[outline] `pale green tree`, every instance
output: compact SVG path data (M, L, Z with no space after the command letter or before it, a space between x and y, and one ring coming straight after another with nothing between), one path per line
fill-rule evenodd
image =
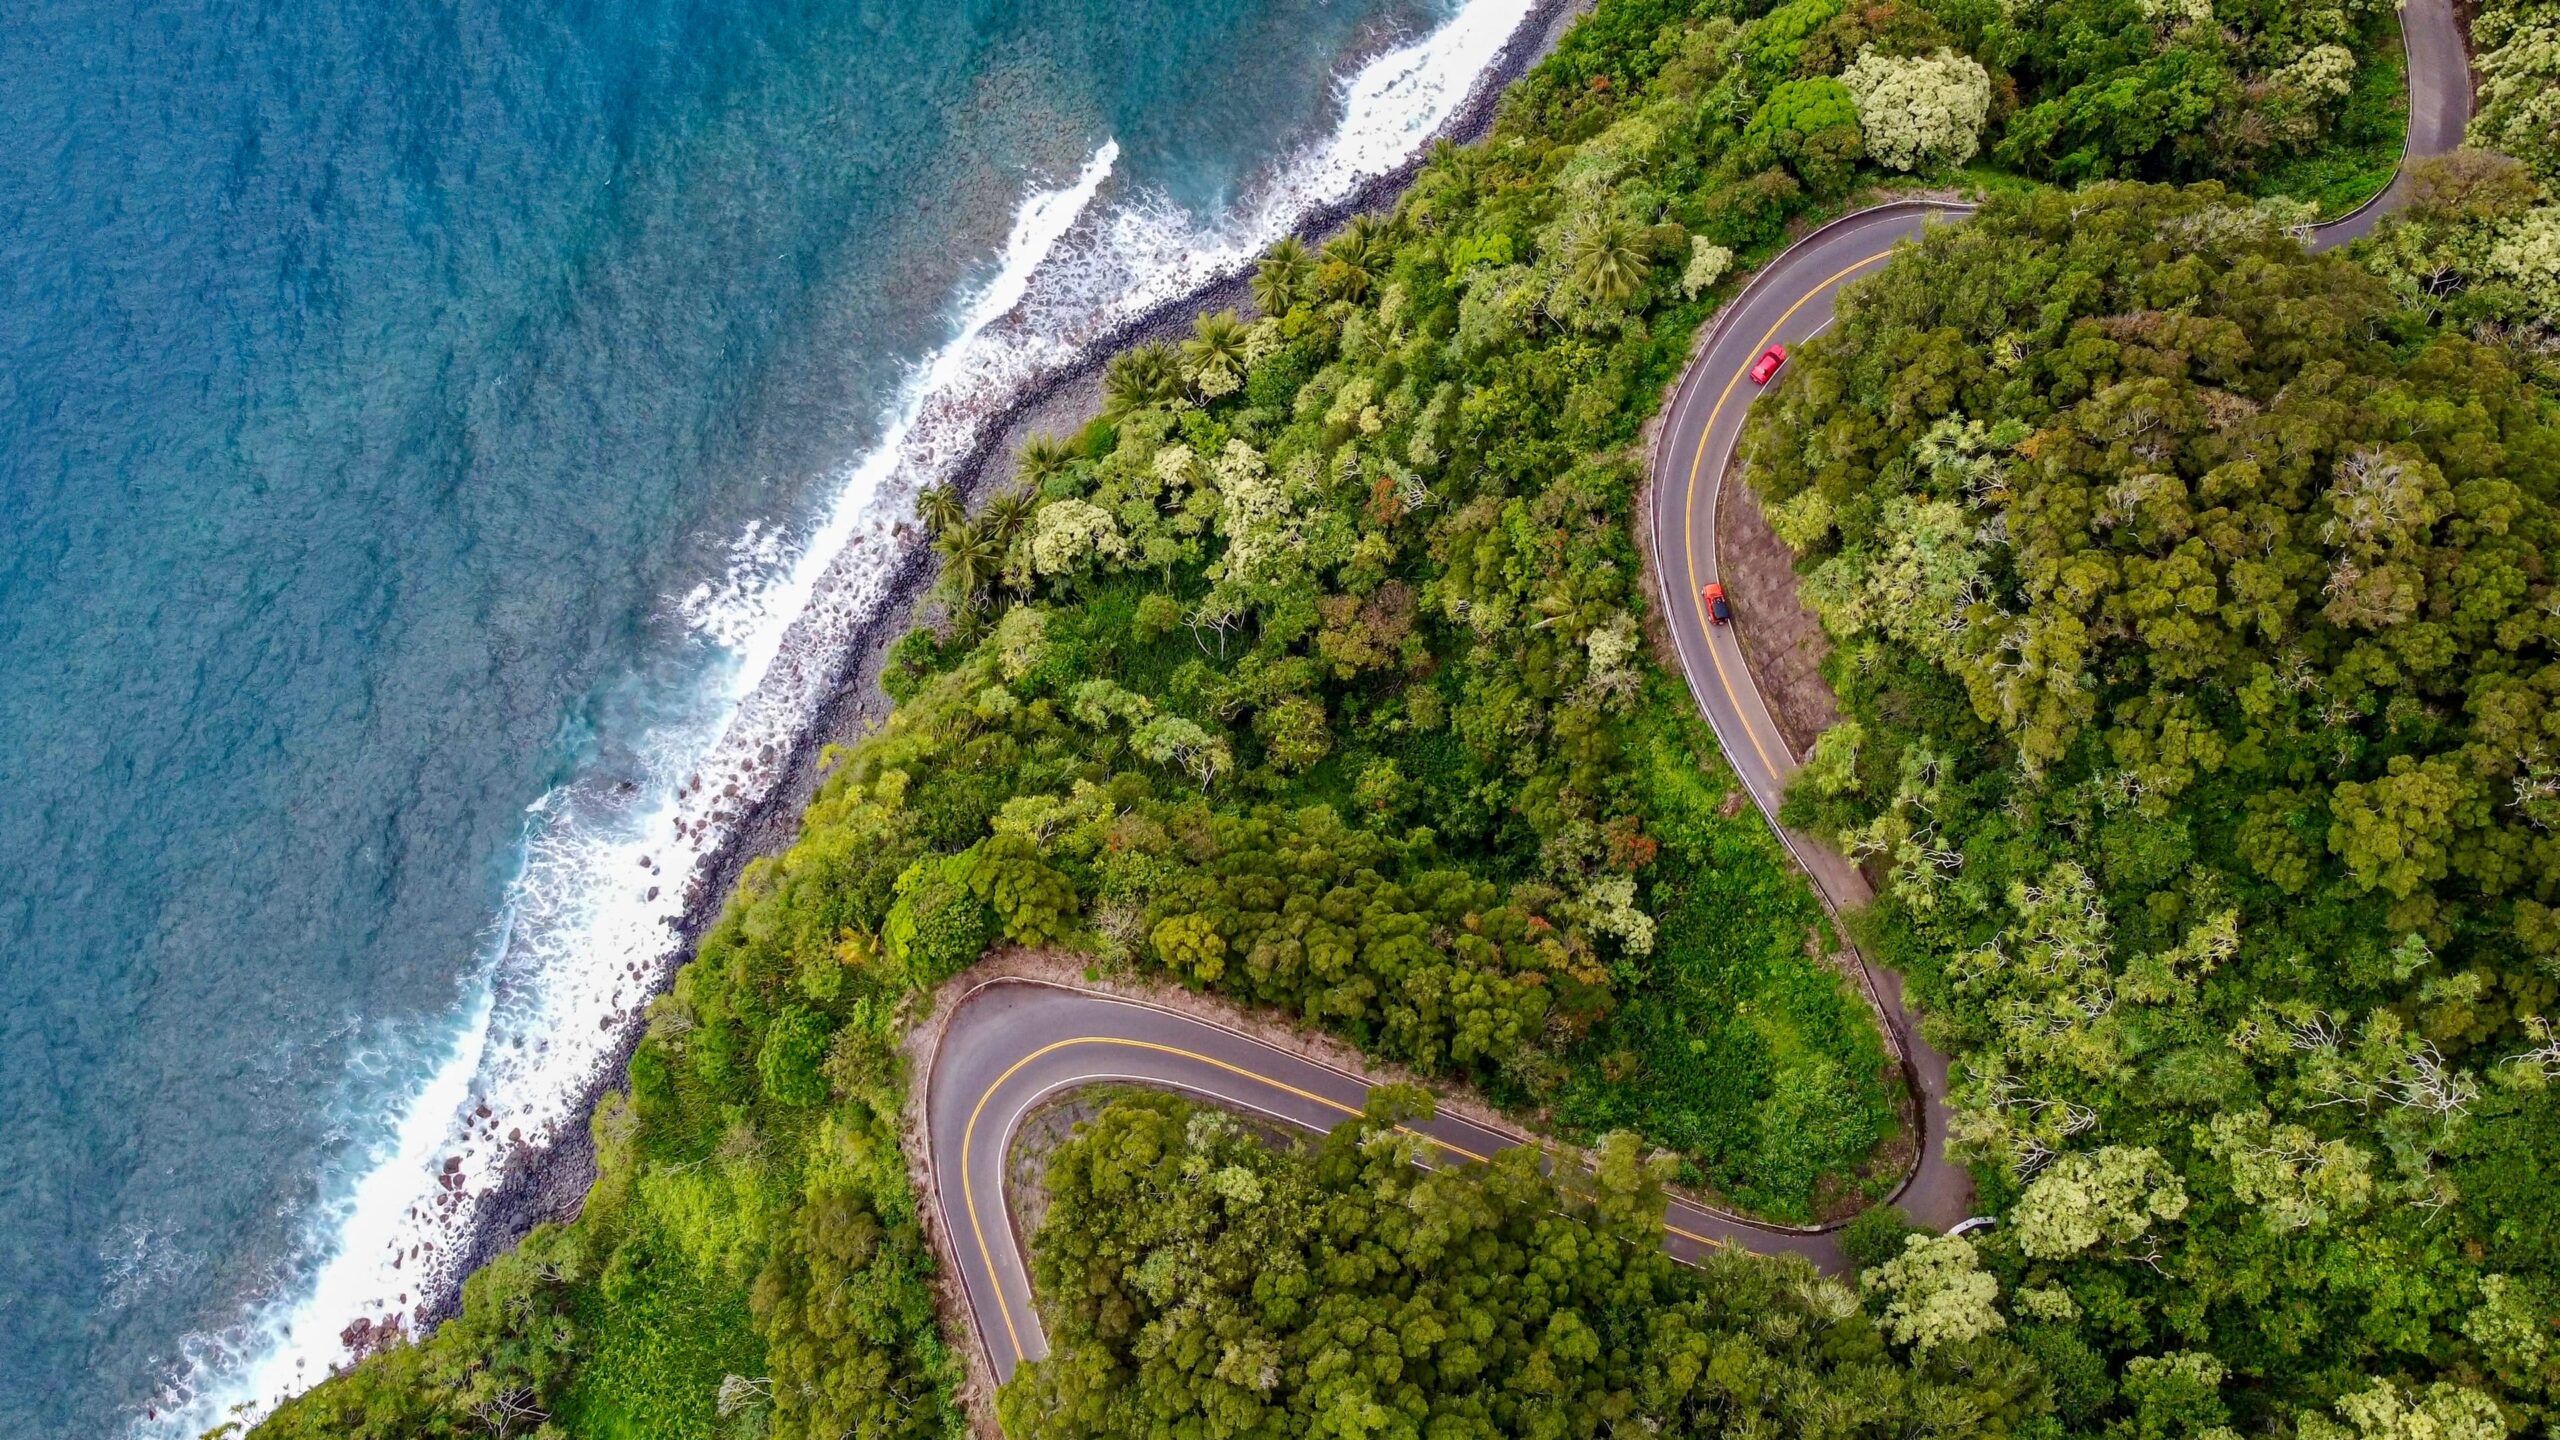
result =
M2375 1380L2371 1387L2342 1396L2335 1405L2336 1421L2314 1411L2298 1417L2298 1440L2502 1440L2508 1430L2495 1401L2477 1390L2446 1382L2404 1388L2387 1378Z
M2305 1126L2274 1123L2264 1108L2218 1114L2195 1129L2197 1143L2229 1166L2235 1197L2258 1206L2270 1227L2281 1231L2315 1228L2363 1213L2371 1203L2375 1189L2370 1154L2347 1139L2321 1140Z
M2505 1377L2529 1376L2543 1361L2552 1346L2549 1329L2528 1285L2502 1273L2480 1277L2481 1302L2467 1313L2460 1328L2478 1346L2490 1365Z
M1098 677L1078 682L1069 694L1068 713L1079 722L1099 731L1116 720L1134 727L1153 717L1154 704L1148 697L1131 691L1110 680Z
M1034 572L1047 579L1077 574L1094 561L1115 562L1127 557L1127 542L1110 514L1099 507L1078 499L1052 501L1037 510L1031 527L1030 556Z
M1262 709L1254 717L1254 731L1264 740L1269 763L1284 774L1302 772L1319 761L1331 750L1332 738L1323 703L1305 695L1292 695Z
M2535 0L2491 0L2481 6L2473 27L2474 63L2479 78L2476 111L2469 130L2472 142L2525 160L2546 180L2560 184L2560 12Z
M2167 30L2174 30L2189 25L2211 25L2214 19L2212 0L2137 0L2137 8L2145 19Z
M1588 658L1587 679L1595 689L1605 694L1632 695L1641 680L1634 664L1639 649L1638 630L1633 616L1621 613L1606 623L1595 627L1584 638Z
M1103 843L1116 812L1109 793L1089 780L1078 779L1068 797L1045 793L1016 795L1006 800L991 823L996 833L1022 835L1043 851L1079 856L1089 855Z
M2122 1043L2113 1014L2119 999L2109 962L2111 922L2093 876L2083 866L2067 861L2054 865L2037 882L2012 881L2008 898L2016 918L1996 943L1958 954L1949 964L1948 977L1961 993L1999 997L1995 1005L2008 1053L2025 1067L2057 1067L2099 1080L2113 1079L2123 1068ZM1904 791L1916 813L1926 814L1935 808L1933 790L1905 778Z
M2275 73L2273 79L2317 100L2341 100L2352 92L2357 64L2354 53L2342 44L2330 43L2315 46Z
M1546 292L1537 270L1525 265L1478 266L1465 274L1465 294L1461 301L1455 347L1462 354L1481 355L1497 351L1526 337L1540 316Z
M1714 285L1728 273L1735 257L1732 251L1703 237L1692 237L1690 256L1681 281L1683 295L1692 298Z
M1208 467L1219 502L1218 526L1228 542L1219 577L1233 584L1251 584L1269 577L1286 557L1295 516L1285 479L1272 473L1260 452L1240 440L1230 440Z
M1623 872L1607 872L1593 879L1583 892L1580 902L1586 922L1592 930L1618 937L1628 954L1642 956L1653 952L1657 923L1636 904L1636 877Z
M1132 738L1132 745L1145 760L1181 769L1205 789L1234 767L1229 745L1194 721L1180 716L1158 716L1140 727Z
M1855 98L1868 156L1883 166L1903 172L1961 165L1976 153L1989 109L1991 82L1982 64L1943 47L1929 56L1894 57L1870 48L1863 51L1839 78Z
M2095 1151L2067 1155L2055 1161L2029 1185L2011 1215L2011 1229L2021 1250L2032 1259L2061 1259L2082 1253L2102 1243L2125 1247L2143 1238L2157 1222L2174 1221L2184 1214L2190 1202L2182 1180L2160 1153L2151 1147L2107 1146Z
M1914 1234L1907 1239L1902 1253L1862 1274L1859 1281L1865 1293L1885 1298L1878 1326L1892 1339L1924 1352L1940 1345L1973 1340L2003 1329L2006 1323L1997 1306L1999 1290L1996 1278L1983 1270L1971 1241L1961 1236Z
M2200 1351L2180 1350L2161 1355L2133 1357L2125 1366L2123 1393L2137 1415L2132 1434L2155 1440L2182 1437L2186 1440L2237 1440L2237 1434L2224 1423L2229 1417L2219 1389L2229 1372L2216 1357Z
M2560 320L2560 206L2543 206L2523 215L2504 228L2487 253L2485 269L2490 277L2514 286L2535 312L2551 320ZM2550 92L2555 107L2560 107L2560 91ZM2555 113L2554 124L2560 124L2560 113Z
M2441 314L2452 300L2485 289L2494 309L2547 327L2560 313L2560 207L2520 160L2478 149L2465 149L2411 166L2412 209L2380 229L2364 263L2387 280L2412 309ZM2560 100L2554 100L2554 123L2560 123ZM2560 135L2547 143L2560 147Z
M1174 444L1157 451L1148 467L1148 473L1165 494L1177 503L1188 493L1196 481L1199 469L1195 452L1188 445Z
M1773 533L1799 556L1828 540L1833 530L1837 514L1833 501L1818 487L1808 487L1787 500L1775 502L1763 501L1764 514Z
M1844 719L1825 730L1819 737L1799 776L1793 783L1816 795L1831 796L1854 792L1858 783L1856 765L1865 737L1864 729L1857 721Z
M995 627L993 642L1000 669L1008 681L1019 681L1036 669L1048 653L1047 614L1037 606L1017 605L1006 611Z
M1895 495L1885 503L1883 529L1890 538L1883 554L1843 555L1823 564L1806 580L1805 593L1835 635L1852 636L1874 628L1927 654L1958 664L1964 657L1957 644L1981 598L1989 556L1978 539L1978 526L1956 502Z

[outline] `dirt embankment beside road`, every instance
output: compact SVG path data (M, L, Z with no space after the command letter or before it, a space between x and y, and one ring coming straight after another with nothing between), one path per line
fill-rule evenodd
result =
M1792 754L1802 762L1821 733L1841 718L1836 699L1820 669L1831 648L1818 617L1800 598L1791 550L1770 530L1738 456L1723 482L1718 500L1717 561L1734 613L1734 629L1754 684L1763 696Z

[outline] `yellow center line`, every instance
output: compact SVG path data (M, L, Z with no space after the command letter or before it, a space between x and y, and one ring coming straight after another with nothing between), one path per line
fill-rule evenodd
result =
M1716 401L1701 432L1685 492L1682 516L1689 592L1698 617L1700 633L1720 685L1744 733L1773 781L1781 775L1756 727L1751 724L1712 640L1713 626L1699 583L1693 517L1698 483L1706 451L1723 408L1748 371L1748 364L1736 371ZM1860 270L1889 258L1893 252L1890 248L1849 265L1810 289L1779 316L1752 348L1752 360L1764 353L1779 331L1805 304Z
M1083 1036L1053 1042L1021 1058L996 1079L981 1096L964 1127L961 1164L964 1204L985 1272L994 1286L1008 1339L1019 1362L1025 1353L1010 1305L994 1266L974 1193L974 1175L968 1159L974 1152L974 1132L984 1111L998 1091L1023 1068L1056 1051L1079 1045L1104 1045L1155 1052L1193 1061L1258 1083L1353 1118L1363 1114L1360 1109L1208 1055L1161 1043L1100 1036ZM1485 1163L1487 1156L1400 1124L1396 1130L1471 1161Z
M1195 1051L1161 1043L1102 1036L1080 1036L1052 1042L1019 1059L992 1082L981 1095L964 1126L961 1156L963 1200L984 1272L993 1287L1008 1340L1019 1364L1026 1357L1009 1298L995 1269L974 1193L974 1178L970 1158L974 1153L974 1134L982 1114L998 1092L1021 1070L1047 1055L1075 1046L1100 1045L1147 1051L1193 1061L1257 1083L1354 1118L1364 1113L1361 1109L1246 1068ZM1400 1124L1394 1129L1475 1163L1486 1163L1490 1157ZM1664 1228L1671 1234L1711 1248L1721 1248L1721 1241L1666 1223Z
M1052 1045L1024 1057L1006 1070L982 1095L965 1126L960 1160L964 1202L984 1270L992 1287L1009 1342L1019 1365L1025 1353L1000 1276L996 1273L975 1200L971 1161L975 1128L988 1102L997 1090L1025 1066L1059 1047Z
M974 1176L969 1162L978 1121L996 1092L1026 1066L1051 1053L1075 1045L1111 1045L1156 1052L1193 1061L1253 1081L1348 1116L1360 1116L1360 1109L1213 1057L1170 1045L1089 1035L1053 1042L1018 1060L992 1083L978 1101L964 1127L961 1166L964 1204L984 1270L996 1294L1007 1337L1019 1363L1025 1354L1010 1303L995 1269L974 1193ZM1705 453L1723 409L1748 369L1737 371L1711 408L1693 459L1683 506L1684 552L1691 598L1716 677L1741 727L1773 781L1779 773L1758 730L1751 725L1712 639L1713 626L1698 584L1695 527L1691 522ZM1788 307L1770 326L1752 350L1755 361L1780 330L1804 305L1856 272L1891 257L1892 249L1859 260L1825 279ZM1400 1125L1396 1129L1480 1164L1487 1157ZM1702 1245L1720 1248L1723 1242L1666 1223L1667 1232Z

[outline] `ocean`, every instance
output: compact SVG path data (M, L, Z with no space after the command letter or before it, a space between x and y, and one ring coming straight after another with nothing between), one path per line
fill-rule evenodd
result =
M1119 325L1237 265L1307 214L1416 153L1532 11L1530 0L1059 0L934 4L878 0L168 1L18 0L0 31L0 1077L0 1436L191 1435L239 1407L252 1416L327 1372L349 1322L404 1312L468 1238L472 1207L444 1201L435 1174L455 1163L466 1195L564 1124L660 972L692 869L777 780L854 629L877 611L908 495L958 461L990 415Z

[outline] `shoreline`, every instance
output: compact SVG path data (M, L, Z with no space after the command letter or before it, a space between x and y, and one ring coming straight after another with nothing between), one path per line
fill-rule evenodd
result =
M734 826L688 881L674 948L650 961L650 996L663 994L721 915L747 864L786 849L798 836L800 818L824 777L820 760L829 745L854 743L883 723L893 707L879 683L887 650L910 629L928 602L939 569L919 534L900 524L901 551L888 569L880 603L837 658L826 701L781 758L782 778ZM1036 433L1072 434L1100 411L1099 379L1113 359L1134 345L1182 337L1198 314L1249 306L1247 269L1162 303L1098 338L1078 359L1032 385L993 414L949 479L973 509L1009 478L1021 441ZM539 1225L574 1219L596 1174L594 1138L584 1124L514 1150L469 1223L469 1241L405 1318L360 1336L361 1320L342 1337L357 1351L373 1336L424 1336L459 1311L463 1282ZM1490 133L1507 89L1549 54L1570 24L1590 8L1591 0L1539 0L1432 140L1474 143ZM1289 232L1314 246L1338 231L1357 215L1393 209L1428 159L1428 141L1411 159L1300 219ZM620 1089L646 1024L645 1007L618 1018L620 1033L600 1070L573 1103L573 1113L590 1118L606 1092Z

